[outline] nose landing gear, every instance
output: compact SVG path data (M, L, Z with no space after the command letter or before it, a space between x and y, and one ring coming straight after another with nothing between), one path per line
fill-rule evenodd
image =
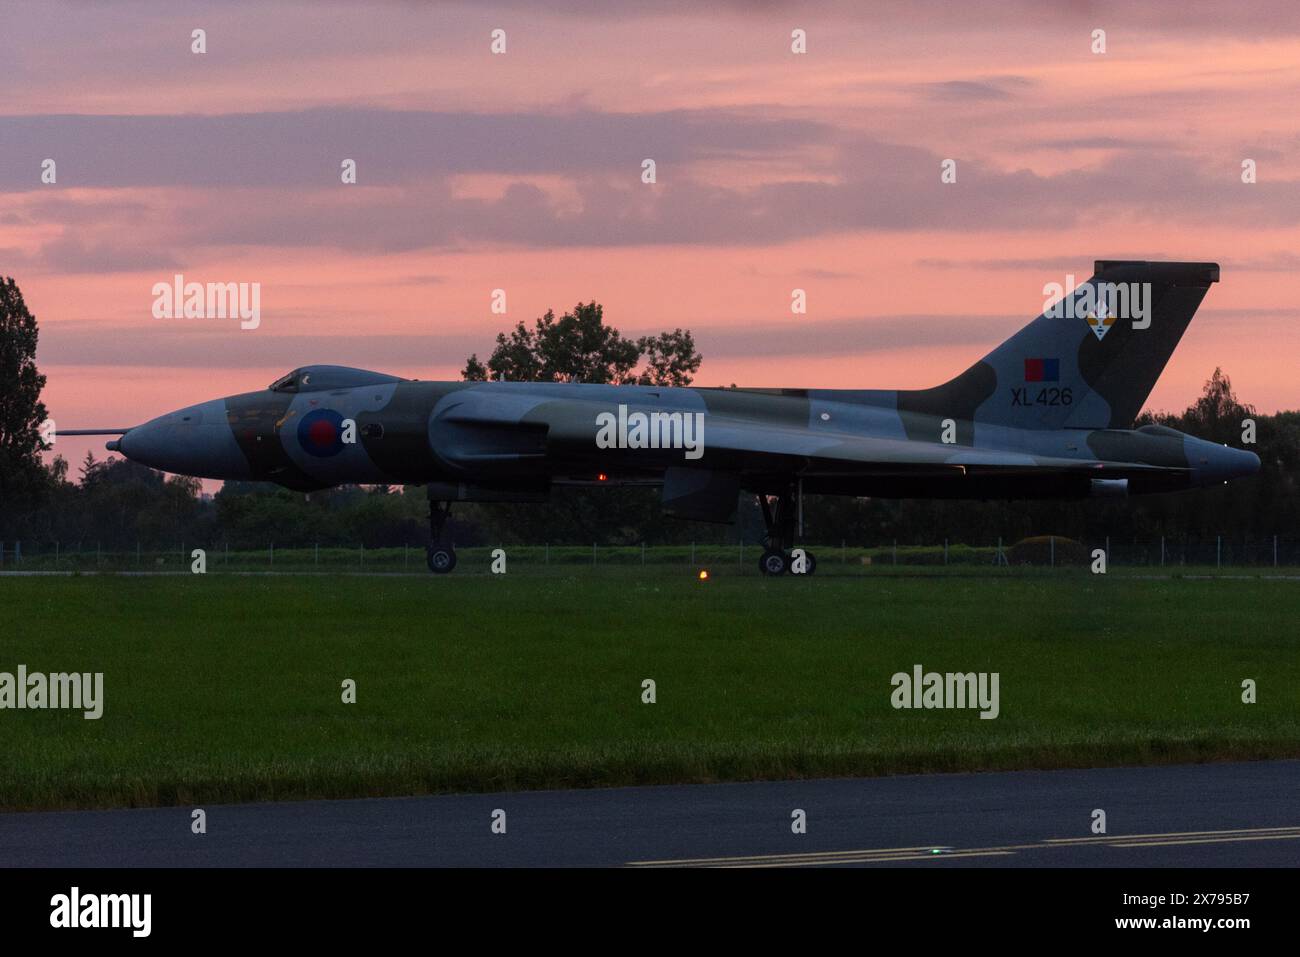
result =
M453 545L444 539L445 526L451 510L451 503L436 501L430 498L429 505L430 543L426 548L426 561L430 571L439 574L447 574L456 567L457 557Z

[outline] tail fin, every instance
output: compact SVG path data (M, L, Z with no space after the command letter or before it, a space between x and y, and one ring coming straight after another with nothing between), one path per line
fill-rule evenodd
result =
M940 408L977 424L1037 429L1130 427L1212 283L1219 281L1219 265L1212 263L1119 261L1096 261L1094 275L963 374L935 389L899 393L899 409L930 413Z

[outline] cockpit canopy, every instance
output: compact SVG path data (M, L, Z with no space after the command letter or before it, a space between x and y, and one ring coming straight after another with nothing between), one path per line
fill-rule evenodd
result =
M312 392L407 381L399 377L371 371L334 365L314 365L299 368L278 379L269 386L270 391L286 393Z
M1185 438L1185 434L1169 427L1158 424L1149 424L1141 426L1137 430L1138 432L1150 435L1156 435L1177 438Z

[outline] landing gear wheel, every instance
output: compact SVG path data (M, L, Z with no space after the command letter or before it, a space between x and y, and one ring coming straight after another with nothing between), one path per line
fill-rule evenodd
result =
M789 559L791 573L800 577L809 576L815 573L817 563L813 553L805 549L803 550L804 561L802 571L796 570L795 560L792 552L802 550L797 548L792 551Z
M769 549L762 554L759 563L760 572L764 575L771 576L780 576L788 570L789 564L788 556L780 551Z
M426 553L426 558L429 569L433 572L439 574L445 574L451 572L456 567L457 557L454 548L449 545L436 544L427 546Z

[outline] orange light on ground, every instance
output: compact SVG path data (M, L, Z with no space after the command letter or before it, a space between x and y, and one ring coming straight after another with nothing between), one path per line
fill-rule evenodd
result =
M602 472L598 474L597 479L600 482L605 482L608 478L607 474Z
M704 581L709 579L709 572L706 570L701 570L699 573L699 580Z

